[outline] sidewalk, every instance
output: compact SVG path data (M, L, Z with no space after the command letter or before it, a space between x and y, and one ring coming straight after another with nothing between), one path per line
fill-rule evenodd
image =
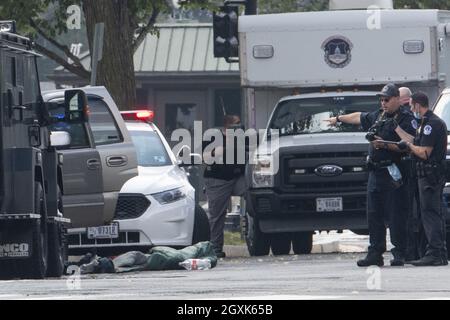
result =
M313 238L313 245L312 254L335 253L355 253L366 252L369 242L369 237L364 235L357 235L348 230L344 230L343 233L338 233L334 231L328 233L324 232L320 234L315 234ZM227 257L249 257L249 254L246 245L224 245L224 251ZM387 236L387 242L388 250L390 250L392 246L390 245L389 236Z

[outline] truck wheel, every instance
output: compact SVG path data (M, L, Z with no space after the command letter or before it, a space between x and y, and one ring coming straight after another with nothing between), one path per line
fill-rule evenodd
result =
M293 233L292 238L292 244L293 250L295 254L310 254L312 250L313 240L313 233L309 232L296 232L298 233Z
M276 255L287 255L290 253L291 249L291 239L290 234L286 233L275 233L271 235L271 249L273 254Z
M446 234L446 241L447 255L448 255L447 259L450 260L450 231L447 231Z
M245 239L246 239L247 246L250 256L261 256L268 255L270 250L270 240L268 235L261 232L257 223L257 220L253 218L246 212L246 226L247 230Z
M66 238L65 229L59 222L48 223L48 264L47 277L54 277L58 278L62 276L64 272L65 263L67 262L68 250Z
M194 221L193 236L192 243L193 245L199 243L197 242L209 241L210 239L210 228L208 216L202 207L198 205L196 205L195 210Z
M35 185L35 213L42 216L41 220L35 220L31 222L33 230L32 243L32 257L28 260L20 261L23 277L34 279L41 279L45 278L47 271L48 254L47 231L47 225L41 221L46 221L46 208L44 198L44 191L40 183L36 182Z

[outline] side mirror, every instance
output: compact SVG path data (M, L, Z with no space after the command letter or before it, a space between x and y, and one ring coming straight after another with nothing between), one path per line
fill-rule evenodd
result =
M81 90L66 90L65 93L65 100L64 104L65 110L65 118L67 122L74 123L83 123L88 121L88 113L87 98L85 92Z
M190 153L189 156L189 163L187 163L181 160L178 160L178 165L181 167L185 167L197 165L202 163L202 157L200 154L194 153Z
M50 145L54 147L61 147L65 146L70 145L71 141L71 138L69 133L64 131L52 131L50 135Z

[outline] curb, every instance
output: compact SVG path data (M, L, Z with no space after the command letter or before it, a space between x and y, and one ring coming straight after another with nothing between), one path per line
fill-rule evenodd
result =
M339 241L333 241L329 242L325 242L313 244L312 253L313 254L338 253L359 253L367 251L367 244L349 243L342 243ZM248 249L247 249L246 245L224 245L224 251L227 257L249 257Z

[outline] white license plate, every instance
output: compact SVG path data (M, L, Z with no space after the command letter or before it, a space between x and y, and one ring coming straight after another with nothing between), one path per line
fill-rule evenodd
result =
M93 227L91 227L87 228L87 235L88 239L114 239L119 237L119 226L118 222L110 225L105 226Z
M316 211L319 212L326 212L343 211L343 201L342 197L338 197L336 198L317 198L316 201Z

